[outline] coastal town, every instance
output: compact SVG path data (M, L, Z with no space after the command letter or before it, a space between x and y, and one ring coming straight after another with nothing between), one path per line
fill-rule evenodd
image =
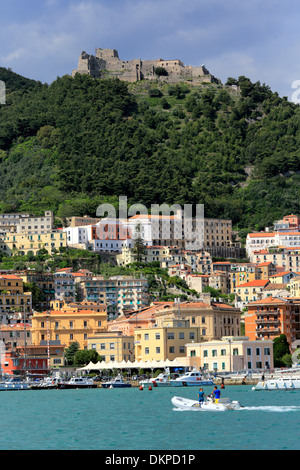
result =
M67 352L75 343L78 350L97 352L101 362L110 364L129 363L143 364L154 361L179 363L186 370L196 369L213 374L224 373L245 373L249 371L272 371L276 365L273 349L274 341L284 335L289 348L289 361L297 348L300 335L300 216L288 214L263 231L248 234L244 241L233 228L231 220L204 218L201 249L191 245L188 237L177 231L176 217L169 217L168 233L165 232L164 216L135 215L125 220L106 217L74 216L59 222L50 210L42 216L35 216L29 213L0 213L1 246L2 259L16 260L14 269L0 269L1 375L5 377L31 375L36 377L47 376L55 371L63 371L71 365ZM61 268L51 262L54 258L74 251L80 253L81 267L67 265ZM91 254L110 270L102 274L97 267L85 264ZM156 222L155 240L152 224ZM282 366L292 366L288 360Z

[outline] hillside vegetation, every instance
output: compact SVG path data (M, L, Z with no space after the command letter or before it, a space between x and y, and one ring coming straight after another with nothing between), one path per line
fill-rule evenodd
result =
M95 215L96 207L103 202L111 202L117 207L119 195L127 195L129 204L141 202L150 209L152 203L205 204L205 216L230 218L242 232L251 229L261 229L286 213L299 212L300 169L299 130L300 107L271 91L267 84L252 83L248 78L228 79L227 85L182 83L175 85L163 83L138 82L132 85L115 79L100 80L81 75L60 77L49 85L23 78L6 69L0 69L0 79L7 83L7 104L0 107L0 211L31 211L38 215L47 209L52 209L56 216L63 218L72 215Z

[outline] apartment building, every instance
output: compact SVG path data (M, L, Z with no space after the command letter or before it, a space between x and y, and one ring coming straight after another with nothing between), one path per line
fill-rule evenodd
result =
M102 358L102 360L106 362L115 361L119 362L123 361L129 361L133 362L135 360L134 349L134 336L124 336L121 332L115 331L103 331L102 333L98 333L89 337L87 342L88 346L88 349L92 349L98 352L98 353Z
M200 252L196 254L197 261L196 262L196 268L199 273L206 274L211 274L212 270L212 258L210 253L206 251L200 251Z
M5 214L0 214L0 231L1 233L6 232L16 232L18 227L23 219L31 217L31 213L3 213Z
M200 329L194 326L191 327L189 321L186 319L180 318L180 319L169 317L167 318L161 318L158 325L154 328L146 328L136 329L134 333L135 355L136 360L140 361L165 360L173 360L177 357L186 357L186 343L192 341L198 342L200 338Z
M291 297L296 298L300 298L300 276L296 276L291 278L288 284L288 286Z
M163 305L160 309L158 304L153 315L157 324L159 319L168 317L183 318L189 321L191 327L195 327L199 328L199 332L202 340L207 341L214 339L219 339L223 336L229 335L236 336L240 336L240 329L241 311L237 308L232 307L227 304L220 302L212 301L210 294L202 294L202 301L175 303Z
M53 231L53 211L45 211L44 216L33 216L31 215L20 218L20 222L17 226L17 233L25 233L29 235L32 234L44 234Z
M32 309L32 296L31 292L24 292L23 278L15 275L6 275L0 275L0 308L4 310L11 310L17 312L22 312L27 314L31 313Z
M248 256L251 256L254 252L264 250L268 250L271 248L283 248L294 247L296 248L300 246L300 231L287 231L285 232L268 232L248 233L246 240L246 249Z
M187 284L189 288L194 290L198 292L198 293L202 293L205 287L209 286L209 281L210 277L209 275L195 274L187 274L186 279Z
M54 273L54 282L55 300L59 300L69 302L75 302L76 298L75 278L71 272L66 272L65 270L61 270Z
M263 289L269 284L269 280L255 280L236 286L233 291L236 295L236 299L235 304L236 307L241 309L245 307L249 302L252 302L262 298L263 293Z
M277 231L281 232L294 231L299 231L300 229L300 217L296 215L286 215L288 216L284 216L281 220L277 220L274 224L274 230Z
M25 232L17 233L6 233L0 240L0 251L4 253L8 256L12 256L14 253L18 252L23 255L27 255L31 251L35 256L39 250L44 249L51 253L55 250L59 251L60 248L67 246L66 234L60 230L55 230L55 231L44 233L32 233L30 234Z
M214 289L220 291L221 291L222 294L226 294L230 293L230 280L229 276L226 272L220 271L214 271L209 277L209 286Z
M113 318L124 313L136 310L148 305L149 300L148 289L148 283L146 279L142 278L137 278L125 276L114 276L106 279L102 276L96 276L88 279L81 280L77 283L78 287L79 299L91 301L101 301L105 299L109 318Z
M51 301L55 299L55 292L54 277L53 273L40 273L33 271L30 270L26 271L18 272L18 276L24 281L22 282L34 284L40 289L43 297L39 300L38 304L34 305L34 309L43 310L49 308Z
M79 349L88 349L88 338L101 332L107 330L107 313L105 305L100 309L87 309L74 307L74 308L69 307L58 310L51 310L39 313L35 312L32 318L32 341L33 345L47 345L47 343L61 345L68 347L72 342L79 342Z
M258 264L260 263L271 262L277 267L283 267L285 271L289 271L300 272L300 247L287 247L285 248L275 248L268 250L264 250L254 251L250 256L250 260L254 263Z
M293 342L299 342L300 338L300 300L291 298L275 298L270 296L266 298L252 302L248 304L248 312L245 316L245 333L251 340L262 339L268 339L272 340L282 334L285 334L288 342L293 349Z
M269 340L251 340L247 337L239 337L230 336L223 337L219 340L215 340L197 343L190 343L186 344L188 363L189 367L195 367L215 373L222 372L238 372L247 369L268 369L273 368L274 364L273 353L273 341Z

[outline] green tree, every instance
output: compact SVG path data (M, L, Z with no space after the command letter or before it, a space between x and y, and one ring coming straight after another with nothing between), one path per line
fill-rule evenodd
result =
M82 365L86 365L92 362L96 365L97 362L102 360L102 358L98 353L98 352L92 349L88 350L77 350L74 355L74 364L79 366Z
M286 335L282 334L280 336L274 339L273 344L274 365L276 367L282 367L286 365L284 361L283 362L283 357L290 354L289 345L287 341Z
M69 347L65 348L65 356L68 365L73 365L74 363L74 358L76 353L79 349L79 344L76 340L75 342L72 342Z

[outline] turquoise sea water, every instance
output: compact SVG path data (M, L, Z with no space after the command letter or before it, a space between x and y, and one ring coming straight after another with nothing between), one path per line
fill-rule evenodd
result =
M150 391L146 388L141 391L137 388L125 389L53 390L29 391L0 391L0 450L170 450L298 450L300 430L300 391L253 391L251 386L226 386L221 395L238 401L246 407L241 410L221 412L203 412L195 410L187 410L181 411L174 409L171 399L174 395L197 399L197 387L154 388ZM205 387L205 392L210 393L212 387Z

